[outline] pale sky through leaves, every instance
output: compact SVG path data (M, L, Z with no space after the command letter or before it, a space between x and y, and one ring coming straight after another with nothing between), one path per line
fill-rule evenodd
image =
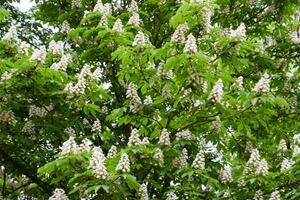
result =
M20 11L25 12L29 10L35 3L30 0L21 0L20 3L16 3L12 4L14 5L20 9Z

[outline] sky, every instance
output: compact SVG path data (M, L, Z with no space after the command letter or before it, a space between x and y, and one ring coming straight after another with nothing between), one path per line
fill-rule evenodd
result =
M18 7L20 11L25 12L29 10L35 3L30 0L20 0L20 3L13 3L14 6Z

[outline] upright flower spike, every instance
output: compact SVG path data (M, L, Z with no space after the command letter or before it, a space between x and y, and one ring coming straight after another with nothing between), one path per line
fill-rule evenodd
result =
M13 42L18 42L19 38L18 40L18 37L16 28L13 24L8 31L3 37L2 39L6 41Z
M123 173L127 173L130 172L130 161L128 155L125 153L123 153L119 162L116 168L116 171L119 171Z
M169 146L171 144L170 139L170 131L169 133L167 129L163 129L161 135L159 139L158 144L162 145L166 145Z
M286 158L284 158L281 164L281 168L280 171L282 172L287 171L292 167L295 162Z
M100 20L98 26L107 28L108 26L108 20L106 15L103 15Z
M81 0L72 0L72 3L71 7L74 8L80 8L81 6Z
M142 144L140 137L139 139L139 134L137 129L133 129L131 132L128 142L127 146L128 144L129 148L130 146L141 145L141 142Z
M113 145L112 145L107 154L107 158L113 158L117 153L117 147Z
M117 19L114 24L113 27L113 29L112 30L116 32L120 33L124 32L123 27L122 21L119 19Z
M266 93L270 91L270 85L271 79L270 77L266 72L256 84L254 88L252 90L253 92L260 93Z
M215 85L213 87L211 92L208 97L208 100L212 101L214 103L220 103L222 99L223 93L223 83L221 79L219 79Z
M101 124L99 119L96 119L93 124L92 128L92 132L99 133L101 133Z
M187 24L188 23L186 23L178 25L176 29L171 38L172 43L173 42L180 43L184 43L185 41L185 33L189 28Z
M30 59L32 61L36 61L42 64L44 64L46 59L47 51L46 53L46 48L45 46L41 46L39 49L35 49Z
M70 154L74 154L78 152L79 152L79 148L78 145L77 145L75 140L74 137L70 136L68 140L64 142L61 148L60 147L61 151L61 154L64 155Z
M141 45L142 46L146 45L150 43L148 36L147 36L141 31L139 31L135 37L132 45L133 46Z
M196 169L200 169L204 170L205 168L205 158L204 151L202 150L200 150L197 154L195 159L192 164L192 167Z
M167 196L167 199L165 200L178 200L179 199L175 193L173 192L169 192Z
M93 171L93 175L94 174L96 178L101 179L106 179L108 175L105 165L104 160L105 162L105 158L103 153L100 147L94 147L93 152L92 158L91 159L89 169L90 167Z
M53 193L53 195L48 199L51 200L69 200L65 193L66 192L62 189L56 188Z
M128 8L128 11L135 12L137 12L139 10L137 2L134 0L132 0L131 3Z
M230 31L228 35L231 37L240 37L241 39L245 39L246 37L246 27L244 23L241 23L239 27L237 29L233 30Z
M139 191L141 194L141 199L139 200L149 200L148 189L147 191L147 186L144 182L140 187Z
M196 39L191 32L188 36L187 41L186 40L183 52L186 53L197 53L197 48Z
M269 200L281 200L281 197L279 191L276 190L272 192L270 196Z
M153 157L156 159L157 159L163 162L164 160L164 156L162 150L160 148L156 148L155 151L155 153Z
M255 174L259 175L266 176L268 175L268 171L269 169L267 161L264 159L263 159L258 162L258 166L257 166Z
M188 158L188 152L186 148L185 147L182 151L181 155L178 157L174 159L172 163L174 167L181 169L186 168L188 164L187 160Z
M92 141L86 138L85 137L82 141L82 143L80 145L80 150L83 151L90 151L92 149L93 145Z
M141 20L139 14L135 12L134 12L130 18L129 19L127 23L128 25L132 25L139 26L141 24Z
M232 176L232 174L231 167L227 166L222 170L221 171L219 177L220 177L220 181L223 183L231 183L233 181Z

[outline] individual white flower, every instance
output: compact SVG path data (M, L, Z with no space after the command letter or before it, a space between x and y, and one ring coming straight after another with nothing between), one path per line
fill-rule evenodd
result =
M156 148L155 151L155 153L153 157L156 159L157 159L163 162L164 160L164 156L162 150L160 148Z
M214 103L220 103L222 99L223 93L223 87L224 89L223 83L221 79L218 79L218 80L214 86L213 87L211 92L208 97L208 100L212 101Z
M136 1L134 0L132 0L131 3L128 8L128 11L135 12L139 11L138 10L138 5Z
M61 148L60 147L61 151L61 155L74 154L76 154L79 150L78 144L77 146L75 139L73 138L75 137L70 136L68 140L64 142Z
M147 191L147 186L144 182L140 187L139 192L141 193L141 197L140 200L149 200L148 189Z
M103 15L100 20L98 26L105 27L107 28L108 26L108 20L106 15Z
M231 183L233 181L232 176L232 174L231 167L227 166L222 170L220 172L220 176L219 174L220 180L222 183Z
M69 33L71 29L69 22L65 20L62 24L61 29L62 32L65 33Z
M117 147L113 145L112 145L107 154L107 158L113 158L117 153Z
M22 41L19 46L18 50L19 54L26 55L28 55L30 46L29 44L23 41Z
M241 23L237 29L233 30L230 31L228 35L231 37L240 37L242 39L246 38L246 27L244 23Z
M205 168L205 158L204 151L202 150L200 150L197 154L195 159L192 164L192 167L196 169L200 169L204 170Z
M127 23L128 25L132 25L139 26L141 24L141 20L139 14L135 12L134 12L130 18L129 19Z
M53 193L53 195L48 199L51 200L69 200L63 189L56 188Z
M130 135L128 142L127 146L128 144L129 148L130 146L141 145L141 139L139 138L139 134L137 129L134 128L131 132Z
M105 162L105 158L103 153L100 147L94 147L93 150L93 152L89 167L90 168L93 170L93 174L94 174L96 178L101 179L106 179L108 175L105 165L104 160Z
M272 192L270 196L269 200L280 200L281 199L279 191L276 190Z
M253 92L260 93L266 93L270 91L270 83L271 79L269 75L266 72L256 84L254 88L252 90Z
M136 46L139 45L143 46L149 44L150 44L150 42L148 36L147 36L141 31L139 31L136 35L133 42L132 46Z
M2 39L6 41L13 42L18 42L19 38L18 40L18 37L16 28L13 24L8 31L3 37Z
M283 172L289 170L295 162L286 158L284 158L281 164L281 168L280 171Z
M187 167L188 163L187 162L188 157L188 153L187 149L184 148L182 151L181 155L173 160L172 162L173 166L177 168L182 169L186 167Z
M26 122L23 127L21 131L21 132L30 134L34 134L35 132L35 126L31 120L30 120Z
M299 44L300 42L300 34L298 30L296 30L292 32L290 36L292 42L296 44Z
M237 83L238 88L240 91L243 90L243 79L245 79L241 76L239 76L236 81Z
M254 198L253 196L253 200L264 200L263 196L263 192L261 190L257 190L255 193Z
M195 138L195 137L191 132L189 129L185 129L185 130L180 131L176 133L176 140L194 140Z
M32 61L36 61L42 63L40 64L44 64L46 59L46 54L47 54L45 46L41 46L39 49L36 49L34 50L30 59Z
M163 145L169 145L171 144L170 139L170 133L167 129L163 129L161 135L159 139L158 144Z
M192 33L191 32L188 36L187 40L186 40L183 52L186 53L197 53L197 47L196 40Z
M80 8L81 6L81 0L72 0L72 3L71 7L74 8Z
M123 153L119 162L116 167L116 171L120 171L124 173L126 173L130 172L130 161L128 155L125 153Z
M165 200L178 200L179 199L175 193L173 192L169 192L167 196L167 199Z
M99 119L96 119L93 124L92 127L92 132L99 133L101 133L101 124Z
M114 24L112 30L117 32L120 33L124 32L123 27L122 21L119 19L117 19Z
M258 166L257 166L255 174L259 175L266 176L268 175L268 171L269 169L267 161L264 159L263 159L258 162Z
M185 41L185 33L189 28L187 24L188 23L186 23L178 25L176 29L171 38L172 43L173 42L180 43L184 43Z
M80 145L80 150L83 151L89 151L93 148L93 144L92 141L86 138L85 137L82 141L82 143Z
M150 95L146 96L146 98L144 100L144 105L151 105L153 103L152 99Z

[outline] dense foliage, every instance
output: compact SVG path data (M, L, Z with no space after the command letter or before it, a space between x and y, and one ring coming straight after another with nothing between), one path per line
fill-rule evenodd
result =
M114 1L78 0L56 0L46 1L36 0L36 6L28 13L20 13L6 1L0 10L0 155L1 173L0 182L2 199L49 199L54 200L77 199L165 199L169 200L184 199L250 199L257 200L300 199L300 123L298 99L300 91L299 67L300 59L300 3L296 0L177 0Z

